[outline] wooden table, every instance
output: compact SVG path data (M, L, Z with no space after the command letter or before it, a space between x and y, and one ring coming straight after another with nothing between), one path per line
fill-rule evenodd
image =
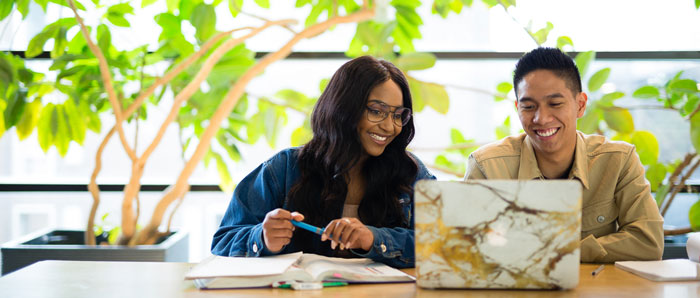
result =
M193 264L183 263L65 261L64 261L43 261L4 276L0 277L0 297L96 297L100 298L119 297L259 297L277 296L298 297L316 297L320 296L361 298L366 297L465 297L500 297L504 296L521 297L543 297L547 296L570 297L700 297L700 282L653 282L618 269L611 265L606 265L604 270L597 276L591 276L591 272L597 265L582 264L580 272L580 282L577 288L569 291L463 290L427 290L419 288L414 284L390 284L356 285L329 288L315 291L297 291L286 289L205 290L197 290L190 281L183 280L183 276ZM415 269L405 269L406 273L413 274Z

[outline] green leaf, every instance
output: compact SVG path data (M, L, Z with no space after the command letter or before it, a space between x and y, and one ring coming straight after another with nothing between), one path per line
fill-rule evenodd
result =
M540 45L544 44L547 40L548 36L550 32L553 28L553 24L551 22L547 22L545 27L540 29L532 34L534 38L538 45Z
M142 0L141 8L144 8L158 1L159 0Z
M221 128L217 134L216 138L219 143L226 151L230 159L234 161L241 161L241 155L236 145L235 138L232 136L227 134L227 131Z
M513 88L513 87L512 83L508 82L502 82L498 84L496 88L498 92L504 94L508 94Z
M621 98L625 96L625 93L621 92L614 92L603 95L599 101L599 104L601 104L601 106L609 107L613 105L614 101Z
M53 103L49 103L41 109L38 125L38 139L40 146L44 152L47 152L49 148L53 143L57 128L57 124L55 120L55 106Z
M449 109L449 97L445 88L441 85L433 83L429 83L411 79L409 83L414 100L414 107L416 107L416 101L418 101L420 105L425 104L433 108L437 112L441 114L446 114ZM415 111L420 111L417 107ZM422 107L420 107L421 111Z
M83 145L86 133L87 126L86 119L81 114L72 99L69 99L64 102L64 109L66 120L65 118L66 122L69 126L70 134L72 136L72 140L76 141L78 144Z
M228 3L229 9L231 13L234 18L240 13L243 4L243 0L229 0Z
M68 151L70 142L72 138L71 132L68 128L68 119L66 119L65 110L63 105L56 105L55 114L57 125L57 132L54 139L54 144L56 147L60 156L64 157Z
M412 52L400 56L395 62L396 66L405 72L413 70L421 70L430 68L434 66L436 61L436 57L433 53Z
M256 4L261 7L266 9L270 7L270 5L269 0L255 0Z
M409 77L408 79L409 85L409 89L410 89L413 101L413 112L421 112L424 108L426 103L423 97L422 90L422 82Z
M166 6L168 10L168 12L172 12L171 13L177 10L179 6L180 2L180 0L166 0Z
M494 101L498 102L506 99L509 92L513 89L513 85L509 82L502 82L497 85L496 89L499 94L495 95L494 96Z
M216 31L215 27L216 23L216 14L214 8L210 5L201 3L195 7L190 18L191 24L196 28L196 32L195 36L200 44L202 44L208 40Z
M12 11L12 9L14 5L14 0L2 0L4 1L0 1L0 20L4 20Z
M589 66L590 66L595 59L596 53L593 51L589 51L585 52L582 52L577 54L575 58L575 62L577 66L578 70L579 68L580 77L583 78L587 71Z
M590 92L594 92L600 89L603 84L605 83L608 78L610 74L610 68L604 68L592 75L588 82L588 89Z
M25 19L28 14L29 10L29 6L30 0L16 0L18 12L19 10L22 15L22 19Z
M98 46L104 54L105 56L109 57L109 49L111 46L111 33L108 27L104 24L100 24L97 29L97 36Z
M633 97L645 99L653 98L657 98L661 95L657 87L648 85L639 88L633 93Z
M673 92L688 93L693 93L698 92L697 82L693 80L689 79L682 79L680 80L676 80L672 81L669 85L669 90L670 88Z
M656 162L651 164L650 164L646 171L645 176L650 183L651 189L652 192L656 192L662 184L666 176L667 172L666 166L661 163Z
M664 184L657 188L657 189L654 197L658 207L660 207L665 199L666 195L667 195L670 188L670 184Z
M234 184L227 166L220 154L213 152L215 160L216 160L217 170L219 174L220 180L219 186L221 190L227 193L232 193L234 188Z
M107 14L106 17L113 25L121 27L130 27L130 24L126 18L121 14Z
M6 105L5 101L0 98L0 137L3 135L6 130L4 116L4 111L6 107Z
M601 118L601 113L600 109L593 107L589 107L586 112L582 117L577 120L577 129L587 134L593 134L597 132L599 128L599 121Z
M6 106L4 112L4 124L6 130L16 125L22 116L26 105L26 97L27 93L26 89L21 89L13 88L14 92L6 100Z
M700 9L700 0L695 0L695 3L696 9Z
M450 131L451 140L452 144L459 144L466 143L467 141L459 130L455 128L452 128Z
M700 113L696 113L690 120L690 132L691 142L696 152L700 152Z
M263 114L259 112L252 116L248 122L246 126L246 131L248 140L250 144L255 144L258 140L263 134L265 125L263 117Z
M646 131L635 131L632 135L631 139L631 143L635 145L638 154L643 165L648 165L654 164L657 162L659 155L659 145L655 135L650 132Z
M691 114L694 110L698 108L698 104L700 103L700 97L694 94L688 94L687 97L687 101L682 110L681 109L681 114L684 116Z
M611 107L603 110L603 117L609 127L614 130L620 133L628 134L634 132L634 120L629 110L623 108L617 107Z
M49 2L61 5L62 6L70 8L70 6L67 1L68 0L48 0L48 2ZM77 9L85 11L86 10L84 6L78 1L77 0L73 0L74 3Z
M698 200L690 207L688 215L690 224L693 231L697 231L700 230L700 200Z
M181 20L177 17L172 14L168 13L162 13L155 16L154 18L156 22L162 29L161 33L159 36L159 41L166 39L176 37L174 36L182 35L181 28Z
M292 132L291 139L291 146L301 146L305 144L309 141L310 141L313 136L313 135L310 129L305 126L300 126Z
M563 51L564 51L564 47L568 45L572 47L574 46L573 42L570 37L566 36L560 36L557 40L557 48L558 48Z
M511 133L511 129L510 116L509 116L504 120L503 124L495 128L495 130L496 138L500 140L510 135Z
M65 50L65 49L68 45L68 42L66 38L67 28L65 27L60 27L57 31L55 36L54 37L54 47L50 53L51 57L55 59L56 58L64 54Z
M37 125L41 109L41 99L35 99L34 101L26 105L22 117L19 121L16 126L19 140L23 140L30 136Z
M493 7L499 4L499 1L497 0L482 0L483 3L489 8Z
M15 79L15 70L11 63L9 62L7 58L10 58L9 55L6 59L5 54L1 53L0 54L0 81L4 82L6 84L4 85L9 85L13 83Z
M134 10L132 6L128 3L121 3L109 7L106 13L123 15L126 14L134 14Z

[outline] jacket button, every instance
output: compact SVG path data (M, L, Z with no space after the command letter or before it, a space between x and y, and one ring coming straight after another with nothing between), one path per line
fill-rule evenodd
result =
M383 253L386 252L387 249L385 244L381 244L380 247Z
M258 247L256 243L254 243L252 248L253 248L254 253L257 253L258 251Z
M597 222L601 223L605 221L605 217L601 215L597 217Z

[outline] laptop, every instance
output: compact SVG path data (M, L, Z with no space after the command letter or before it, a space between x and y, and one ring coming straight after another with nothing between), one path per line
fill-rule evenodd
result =
M415 232L417 285L424 288L487 288L510 289L570 289L576 287L579 281L581 209L582 191L580 182L571 180L475 180L464 182L421 180L415 185Z

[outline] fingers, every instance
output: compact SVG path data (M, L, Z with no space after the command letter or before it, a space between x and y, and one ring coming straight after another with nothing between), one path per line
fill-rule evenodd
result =
M291 242L291 238L293 235L294 227L289 220L293 218L292 212L279 208L267 213L262 223L263 233L263 239L267 248L272 252L279 252L283 247ZM296 217L301 216L303 217L300 213L296 213Z
M304 216L302 214L295 211L291 213L291 218L297 221L302 221L304 220Z
M339 245L341 249L364 248L364 242L373 241L373 236L370 230L356 218L342 218L331 221L326 227L321 239L322 241L331 240L331 248L334 249Z

